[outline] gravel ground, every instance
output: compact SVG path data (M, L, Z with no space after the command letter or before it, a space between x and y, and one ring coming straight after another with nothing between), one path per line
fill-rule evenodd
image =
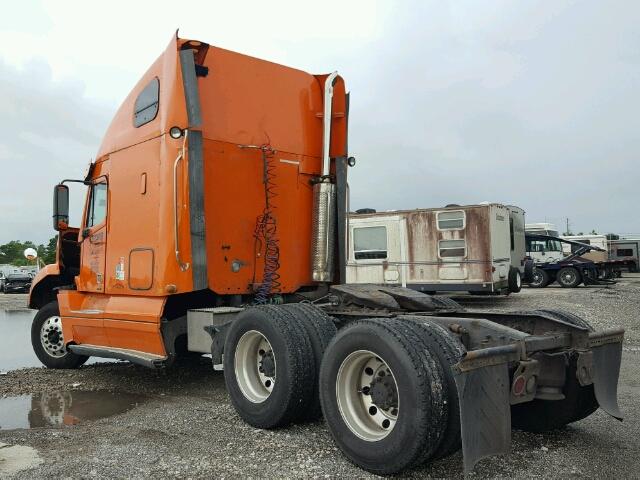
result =
M121 414L70 427L0 430L0 470L4 444L35 448L43 462L32 468L19 471L10 477L24 479L63 477L141 478L146 477L180 478L241 477L347 477L370 478L368 474L350 464L336 448L322 422L294 426L276 431L257 430L243 423L229 404L222 374L214 372L206 359L199 359L165 371L154 371L124 363L90 365L75 371L57 371L35 368L12 371L0 378L0 397L58 391L97 390L142 394L145 400L133 409ZM542 290L527 289L509 297L460 297L468 308L492 308L498 310L518 310L544 307L565 309L581 315L598 328L624 326L627 330L619 389L620 406L627 418L623 423L616 422L601 411L560 431L544 434L514 433L510 455L486 459L478 464L471 478L557 478L566 477L599 478L638 478L640 445L639 399L640 387L640 327L637 322L640 309L640 275L634 275L609 288L580 288L570 290L552 287ZM463 478L459 454L404 474L413 478ZM0 308L24 306L25 296L0 295Z

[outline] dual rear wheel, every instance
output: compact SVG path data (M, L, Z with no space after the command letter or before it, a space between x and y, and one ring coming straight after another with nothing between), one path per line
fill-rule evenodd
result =
M337 332L331 317L311 305L285 305L250 308L240 314L227 333L224 355L225 380L234 406L241 417L256 428L272 428L299 421L317 418L322 412L334 440L350 460L361 467L378 474L390 474L454 452L460 448L460 425L457 394L450 365L458 361L464 350L442 327L428 320L421 322L399 319L369 319L356 321Z

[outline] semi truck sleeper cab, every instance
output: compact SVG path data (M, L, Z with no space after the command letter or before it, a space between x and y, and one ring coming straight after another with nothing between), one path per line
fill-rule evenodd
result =
M337 73L315 75L175 36L120 106L84 179L64 180L54 188L53 227L59 232L56 262L41 270L33 282L28 306L38 310L32 325L32 344L38 357L48 368L78 368L89 356L121 358L153 368L170 367L176 357L189 351L211 354L214 368L223 370L231 401L242 419L257 428L272 428L323 416L338 446L352 462L373 473L390 474L463 449L466 472L483 456L508 451L511 427L534 431L556 428L589 415L599 407L619 419L616 397L623 329L595 333L585 321L569 313L544 310L521 313L468 312L447 298L434 297L398 286L345 285L347 226L347 169L355 163L346 149L349 100L344 81ZM74 180L89 187L81 226L70 226L68 184Z

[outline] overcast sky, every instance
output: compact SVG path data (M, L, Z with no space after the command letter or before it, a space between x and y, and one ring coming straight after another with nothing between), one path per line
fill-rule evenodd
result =
M166 46L177 27L183 36L319 74L338 69L351 92L350 151L359 161L350 178L353 208L401 209L494 201L515 204L527 210L527 222L547 221L562 225L568 216L574 231L640 232L640 162L640 121L640 2L592 1L569 2L479 1L355 2L351 1L291 2L128 2L12 2L4 6L0 20L0 244L13 239L45 241L51 236L51 188L61 178L80 177L95 154L112 114L143 73Z

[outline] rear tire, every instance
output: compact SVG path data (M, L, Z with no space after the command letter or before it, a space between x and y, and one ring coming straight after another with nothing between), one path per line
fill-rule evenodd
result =
M438 310L445 310L454 312L459 311L464 311L464 308L457 302L449 297L446 296L432 295L432 301L436 306Z
M446 402L445 408L446 412L446 428L441 442L431 459L436 460L450 455L461 449L461 428L458 392L452 368L466 352L464 346L451 335L446 328L435 322L426 318L422 318L418 321L406 319L407 325L413 325L415 332L420 338L428 350L437 357L442 367L443 373L443 384Z
M33 320L31 330L31 338L32 346L37 357L47 368L58 369L74 369L79 367L87 361L89 357L75 354L68 350L62 332L62 320L60 316L58 302L52 301L41 308L36 314Z
M441 442L446 426L446 418L444 414L445 400L443 389L442 369L437 359L429 353L411 327L396 319L368 319L355 322L339 331L325 352L320 372L320 398L325 419L336 444L353 463L370 472L382 475L392 474L421 463L433 455ZM380 375L382 370L388 373Z
M580 273L576 268L572 267L562 267L558 272L556 279L561 286L565 288L575 288L582 283L582 277Z
M514 267L510 267L508 279L508 285L510 293L517 293L521 291L522 285L522 278L519 269Z
M322 416L318 388L318 377L320 367L324 353L331 340L337 334L337 329L331 317L319 308L307 303L300 303L296 304L288 304L278 307L288 311L297 318L304 328L309 339L316 366L313 370L313 392L308 406L303 413L302 420L316 420Z
M528 286L535 288L543 288L547 286L550 282L550 276L544 269L534 268L532 275L532 279Z
M232 403L237 413L249 424L258 428L274 428L286 425L300 419L310 402L313 392L316 366L310 342L304 328L291 312L278 306L269 305L249 308L240 313L229 329L225 341L223 362L225 381Z

